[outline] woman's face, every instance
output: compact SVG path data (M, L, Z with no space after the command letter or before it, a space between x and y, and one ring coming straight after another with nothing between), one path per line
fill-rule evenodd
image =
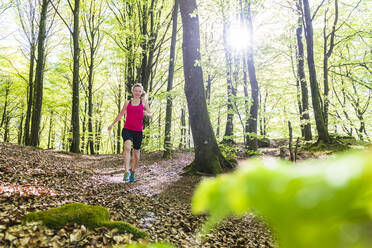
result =
M135 87L132 92L134 97L139 98L141 96L142 92L142 88L138 86L139 87Z

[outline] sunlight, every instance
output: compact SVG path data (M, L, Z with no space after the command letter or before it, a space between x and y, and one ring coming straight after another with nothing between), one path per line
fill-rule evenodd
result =
M227 35L227 39L228 43L233 49L238 50L244 50L248 48L249 44L249 33L247 28L241 25L232 25L228 31Z

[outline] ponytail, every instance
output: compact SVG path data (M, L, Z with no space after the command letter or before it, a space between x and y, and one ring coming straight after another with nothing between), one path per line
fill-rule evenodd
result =
M141 99L145 100L146 102L147 100L147 93L143 90L141 95Z

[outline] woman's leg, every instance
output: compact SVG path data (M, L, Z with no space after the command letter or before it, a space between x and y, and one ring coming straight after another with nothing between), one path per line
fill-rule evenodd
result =
M132 165L131 167L133 172L135 171L137 164L140 158L140 149L136 150L138 149L133 149L132 154Z
M130 156L131 146L131 140L126 140L124 143L124 154L123 152L124 158L124 175L127 171L127 167L129 169Z
M140 150L138 149L133 149L132 153L132 157L131 170L129 181L134 182L135 179L134 178L136 166L139 160L140 156Z

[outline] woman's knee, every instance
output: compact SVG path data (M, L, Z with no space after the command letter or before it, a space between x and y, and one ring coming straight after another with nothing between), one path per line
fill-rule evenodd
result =
M124 147L124 152L130 152L131 148L131 145L130 140L129 142L125 142Z

